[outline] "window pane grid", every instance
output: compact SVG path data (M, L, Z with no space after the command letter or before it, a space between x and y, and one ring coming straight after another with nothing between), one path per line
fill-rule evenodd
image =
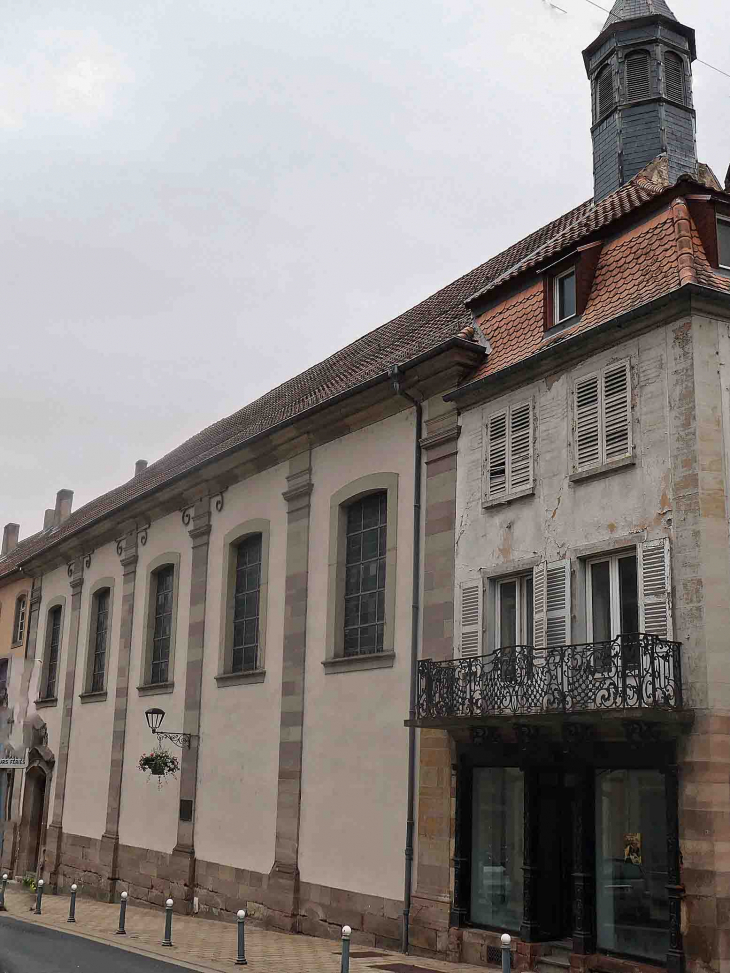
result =
M104 688L107 637L108 627L109 599L109 590L104 590L96 595L95 629L94 644L94 654L91 685L91 692L101 692Z
M387 524L387 492L368 496L350 505L347 510L344 646L344 656L350 656L382 652L384 641Z
M255 535L244 540L237 548L236 575L234 596L233 639L231 663L231 672L237 672L256 670L258 663L260 599L262 557L262 535Z
M48 642L48 649L46 681L44 698L53 699L56 695L58 662L61 625L61 606L52 609L49 616L50 636Z
M172 621L174 566L170 565L159 570L156 577L155 611L150 682L154 684L167 682L169 677L169 663Z
M730 269L730 220L718 219L717 223L719 252L719 263L722 268L726 269Z
M16 611L14 623L13 642L18 643L22 642L24 636L26 613L26 606L27 602L25 597L20 597L16 603Z

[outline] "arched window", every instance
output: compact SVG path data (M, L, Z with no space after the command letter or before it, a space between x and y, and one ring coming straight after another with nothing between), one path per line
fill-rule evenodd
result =
M57 691L59 657L60 651L62 613L62 607L58 605L50 609L47 619L46 630L45 675L45 680L41 699L55 699Z
M150 677L149 683L155 685L169 682L170 666L173 610L174 606L174 585L175 567L170 563L159 568L154 575L154 599L152 605L152 635Z
M609 64L602 69L598 75L596 83L596 109L597 117L601 117L614 106L614 92L612 66Z
M665 75L665 85L667 98L685 105L685 93L684 70L682 59L675 52L667 52L664 59Z
M370 494L353 502L347 508L345 601L344 612L344 656L383 652L385 619L386 557L387 547L387 491Z
M636 51L626 57L626 79L627 101L635 101L650 97L652 93L650 66L650 58L647 51Z
M235 673L257 670L258 661L260 601L262 574L262 535L258 533L247 537L237 545L236 558L236 576L234 593L233 638L231 657L231 672Z
M97 591L93 596L92 619L93 630L90 690L92 692L103 692L105 684L107 647L109 626L110 602L110 589L106 587Z
M16 599L15 611L13 631L13 643L16 644L22 643L25 634L27 603L27 598L25 593Z

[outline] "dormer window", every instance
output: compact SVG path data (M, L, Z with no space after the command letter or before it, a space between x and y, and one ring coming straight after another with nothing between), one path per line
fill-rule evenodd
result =
M649 54L645 51L637 51L626 57L626 77L627 99L631 102L651 97L652 92Z
M724 269L730 270L730 218L717 218L717 225L718 246L719 260L719 266Z
M554 285L554 324L558 324L576 315L576 275L574 267L555 277Z

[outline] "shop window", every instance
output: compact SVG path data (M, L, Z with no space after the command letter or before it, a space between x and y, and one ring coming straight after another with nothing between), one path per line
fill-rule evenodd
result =
M669 945L669 918L665 788L663 774L653 770L597 770L596 775L596 914L597 947L603 951L664 962Z
M518 931L523 916L523 883L524 785L522 772L516 768L489 768L474 768L472 794L472 840L470 922L503 930Z

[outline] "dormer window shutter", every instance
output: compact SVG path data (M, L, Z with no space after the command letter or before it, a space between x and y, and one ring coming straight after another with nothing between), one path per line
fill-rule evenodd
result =
M638 546L638 577L640 600L640 611L639 624L642 632L671 640L673 636L671 601L671 564L669 538L645 542Z
M631 454L631 404L630 379L628 362L623 362L616 366L605 369L603 375L602 419L605 450L605 463Z
M476 575L459 585L459 602L457 615L458 629L458 636L457 640L459 657L464 658L479 657L482 653L482 623L483 585L481 575Z
M494 501L527 492L533 487L533 402L526 402L492 415L487 421L486 438L485 482L485 501Z
M576 468L581 470L601 464L600 417L599 374L592 374L575 383L575 440Z
M666 52L664 60L666 96L670 99L685 105L684 65L681 58L673 52Z
M626 77L627 97L630 102L651 97L652 91L650 69L650 59L648 53L641 51L629 55L626 59Z

